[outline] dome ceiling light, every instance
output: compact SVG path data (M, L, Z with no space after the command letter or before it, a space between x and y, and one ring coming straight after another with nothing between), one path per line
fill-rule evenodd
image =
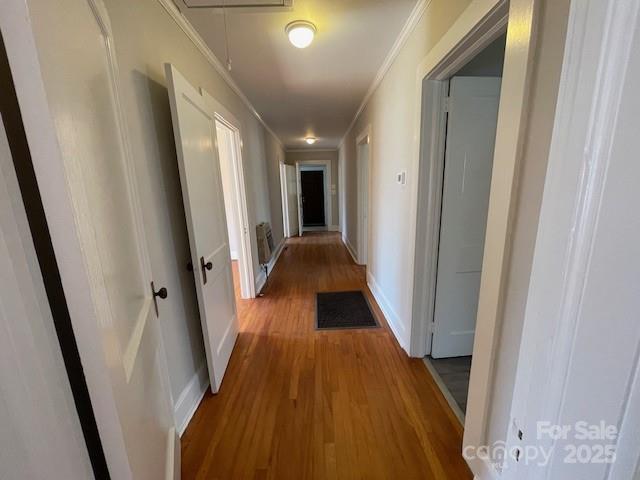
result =
M312 145L316 142L317 139L315 137L309 136L310 137L306 137L305 140L307 144Z
M317 31L315 25L309 21L298 20L290 23L285 27L285 31L288 36L290 42L296 47L302 49L308 47L312 42Z

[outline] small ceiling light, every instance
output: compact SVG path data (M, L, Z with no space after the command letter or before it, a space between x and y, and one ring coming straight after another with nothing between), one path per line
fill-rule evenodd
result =
M296 47L301 49L309 46L313 41L316 30L315 25L307 21L298 20L290 23L286 26L285 30L291 43Z
M315 143L317 139L314 137L306 137L305 140L307 144L311 145Z

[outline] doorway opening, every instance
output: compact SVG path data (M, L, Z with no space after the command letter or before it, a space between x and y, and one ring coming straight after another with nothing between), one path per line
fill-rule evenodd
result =
M441 126L444 144L439 194L440 204L433 316L426 340L427 364L457 416L462 420L466 410L478 304L497 123L506 37L505 32L444 81L446 91L444 120Z
M369 126L356 138L357 158L357 214L358 224L357 233L358 237L357 244L357 257L359 265L367 265L368 261L369 237L369 205L370 187L369 183L370 173L370 157L371 127Z
M296 163L297 174L298 220L300 234L310 231L326 231L332 223L331 212L331 197L329 187L331 183L331 161L309 160Z
M230 253L234 280L234 289L239 289L235 296L246 299L255 297L255 287L254 274L251 257L246 194L242 158L242 140L239 124L230 113L223 110L221 106L214 102L216 132L225 210Z

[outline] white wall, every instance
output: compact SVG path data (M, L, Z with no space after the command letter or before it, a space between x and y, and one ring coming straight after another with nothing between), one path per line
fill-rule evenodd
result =
M168 13L158 0L105 0L112 24L122 83L122 94L130 130L133 158L136 163L144 219L150 246L151 263L156 284L167 286L169 298L161 303L161 322L168 359L173 397L176 402L193 378L198 385L197 372L204 363L204 348L192 274L185 269L190 256L171 121L170 109L163 68L164 62L171 62L194 86L204 88L221 103L241 122L243 131L243 159L247 186L248 208L255 272L259 272L255 239L255 225L263 221L271 221L276 242L282 237L281 214L279 197L279 177L270 175L273 164L277 168L277 154L283 155L281 145L262 125L238 96L228 85Z
M331 198L332 222L332 226L340 226L340 209L339 205L340 201L338 151L336 150L302 150L286 151L285 164L295 165L297 161L316 160L329 160L331 163L331 178L332 186L329 187L330 191L333 191Z

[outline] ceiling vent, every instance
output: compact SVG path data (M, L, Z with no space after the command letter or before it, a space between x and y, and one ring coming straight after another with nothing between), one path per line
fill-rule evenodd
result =
M182 0L187 8L217 9L221 11L224 9L240 12L261 12L288 11L293 8L293 0Z

